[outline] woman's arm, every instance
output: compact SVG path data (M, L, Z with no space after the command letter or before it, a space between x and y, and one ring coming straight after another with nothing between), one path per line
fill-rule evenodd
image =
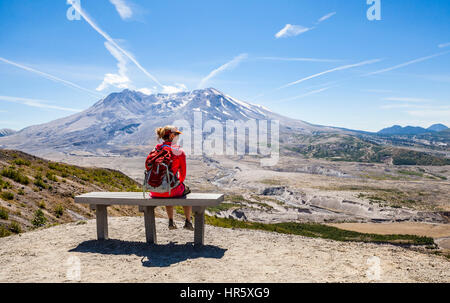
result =
M180 182L184 182L184 181L186 177L186 157L184 152L182 152L182 153L179 157L180 163L179 174L179 178Z

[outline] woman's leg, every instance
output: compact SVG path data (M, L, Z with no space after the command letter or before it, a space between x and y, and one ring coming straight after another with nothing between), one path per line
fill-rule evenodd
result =
M173 220L174 212L174 207L172 206L166 206L166 210L169 220Z
M187 221L191 222L192 207L190 206L183 206L185 217Z

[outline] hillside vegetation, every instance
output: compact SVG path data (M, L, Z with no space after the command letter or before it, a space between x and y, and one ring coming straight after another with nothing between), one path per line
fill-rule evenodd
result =
M89 218L93 218L93 212L89 210L88 206L74 204L74 196L84 193L95 191L140 191L139 184L119 171L100 168L86 168L44 160L19 151L0 150L0 236L7 236L13 233L18 233L40 227L70 222ZM111 215L137 215L137 209L130 207L111 207L109 211Z
M289 143L284 146L289 151L298 153L308 158L315 158L333 161L364 162L369 163L391 163L395 165L416 165L437 166L450 165L450 159L436 156L426 153L406 149L387 146L369 142L353 136L329 134L327 135L316 135L308 137L298 137L293 140L299 143Z

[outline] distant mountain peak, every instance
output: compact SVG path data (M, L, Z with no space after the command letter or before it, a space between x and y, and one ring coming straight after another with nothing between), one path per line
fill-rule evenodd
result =
M378 132L379 134L396 135L416 135L424 133L434 132L438 132L449 129L448 128L448 127L442 124L435 124L426 129L422 127L414 126L407 126L403 127L399 125L395 125L391 127L385 128L383 129Z
M449 128L445 125L440 123L436 124L434 124L427 128L428 130L433 131L439 132L442 131L446 130Z

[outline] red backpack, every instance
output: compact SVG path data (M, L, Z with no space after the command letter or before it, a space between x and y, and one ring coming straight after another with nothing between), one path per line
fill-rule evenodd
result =
M180 182L177 176L172 171L172 159L173 155L172 151L170 147L166 149L162 145L161 149L154 149L148 156L145 163L146 168L143 189L144 198L147 189L151 192L164 193L168 192L170 196L171 190L178 186Z

